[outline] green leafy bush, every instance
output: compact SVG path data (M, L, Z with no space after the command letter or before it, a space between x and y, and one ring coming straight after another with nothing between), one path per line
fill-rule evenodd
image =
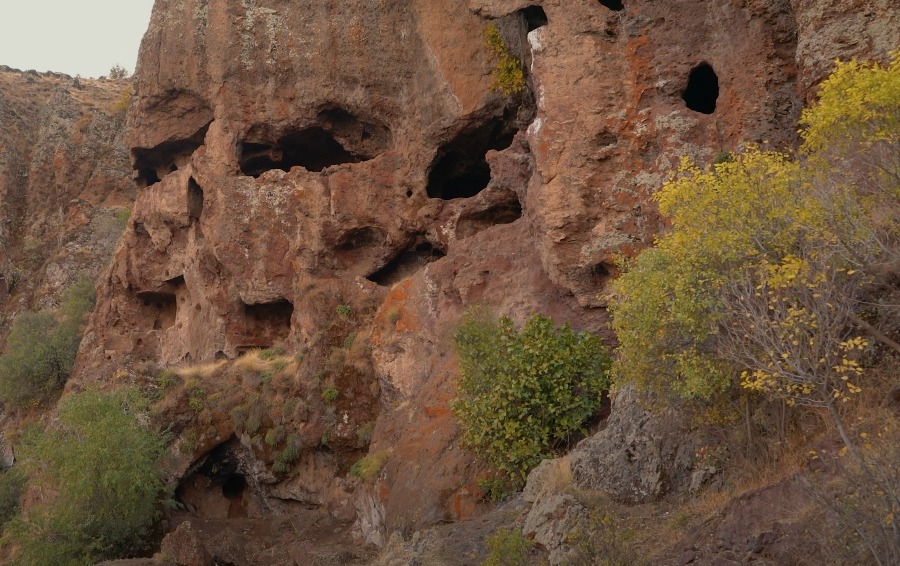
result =
M8 523L4 537L18 546L14 563L30 565L69 565L92 564L103 559L134 555L147 549L153 528L160 516L159 497L165 488L158 468L165 446L166 436L143 426L140 414L146 409L146 400L136 391L123 391L109 394L91 390L65 398L60 404L58 422L43 429L32 429L25 434L19 455L32 481L47 497L44 501Z
M63 386L73 366L81 338L81 327L88 313L92 310L95 298L93 285L86 277L82 277L65 293L58 314L23 312L14 321L7 341L6 350L0 358L0 401L15 407L23 407L45 401Z
M461 375L453 410L462 423L464 443L517 484L523 482L529 470L567 443L599 407L603 391L608 387L609 358L603 353L599 338L589 333L575 332L567 325L556 327L551 319L541 316L532 316L519 332L509 318L494 319L479 309L470 309L464 316L455 334L456 349L460 359Z

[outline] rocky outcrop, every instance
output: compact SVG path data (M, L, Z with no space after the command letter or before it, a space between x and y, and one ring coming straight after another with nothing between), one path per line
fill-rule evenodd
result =
M0 334L13 315L24 309L40 310L56 305L61 293L83 272L95 280L108 265L120 237L136 191L129 173L129 158L123 137L129 81L78 79L55 73L22 72L0 65L0 235Z
M171 366L236 359L252 348L281 348L302 358L280 396L309 398L309 383L328 383L339 395L333 425L346 434L332 456L316 458L332 438L304 445L304 468L344 479L355 456L380 455L382 464L366 479L349 483L294 481L273 473L268 493L356 516L358 532L371 543L386 544L392 532L473 515L479 510L478 463L462 446L449 406L456 372L451 330L466 307L480 303L519 320L537 311L578 328L606 334L604 284L616 271L614 258L648 245L662 224L650 197L683 155L705 163L748 140L791 147L802 102L826 72L815 46L819 27L849 20L872 41L836 52L884 57L900 24L898 12L873 0L846 9L824 1L755 0L698 7L696 1L630 2L490 0L309 1L302 8L270 0L157 0L139 60L127 137L135 177L142 188L86 335L73 388L152 359ZM528 71L524 91L507 97L492 88L492 62L482 32L492 22ZM639 500L658 495L669 449L633 477L589 480ZM605 438L638 444L654 431L624 414ZM322 402L286 421L291 432L320 430ZM213 415L207 440L229 443L225 417ZM217 446L187 450L196 465ZM262 443L237 438L267 462ZM597 451L620 456L626 448L601 444ZM599 470L599 461L582 459L575 469ZM352 446L352 430L360 431L361 445ZM345 356L357 339L353 363ZM878 20L855 16L870 10Z
M634 504L652 501L671 491L686 492L691 486L695 455L700 446L698 439L689 434L688 419L683 412L675 408L647 408L641 405L647 400L637 395L631 386L616 395L612 413L604 430L581 442L569 455L575 485L582 488L605 492L618 501Z

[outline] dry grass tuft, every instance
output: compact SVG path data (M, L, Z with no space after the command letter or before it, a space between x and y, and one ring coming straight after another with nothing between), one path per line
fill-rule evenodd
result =
M217 374L221 368L227 364L227 361L222 360L212 363L202 364L178 368L174 370L176 374L186 380L205 380Z

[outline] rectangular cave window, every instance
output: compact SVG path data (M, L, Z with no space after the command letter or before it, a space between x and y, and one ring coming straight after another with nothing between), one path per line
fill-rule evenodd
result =
M139 292L136 297L141 303L143 313L149 325L155 330L166 330L174 325L177 317L177 302L175 293L157 292Z
M265 348L284 341L289 337L291 329L291 323L294 307L290 301L282 299L278 301L254 304L244 304L243 308L245 332L244 343L257 347Z

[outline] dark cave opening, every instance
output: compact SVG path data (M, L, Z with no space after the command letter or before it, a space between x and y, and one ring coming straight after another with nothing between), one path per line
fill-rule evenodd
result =
M204 205L204 194L202 189L193 177L190 177L188 184L188 211L189 219L193 222L199 220L202 214Z
M153 330L166 330L174 325L177 317L177 303L175 293L157 292L138 292L137 297L141 302L147 317L153 321L152 326Z
M244 143L241 147L240 167L244 175L258 177L268 170L278 169L287 172L294 167L300 166L312 172L320 172L328 167L348 163L354 163L367 159L369 156L360 156L352 154L339 143L332 134L317 126L286 133L273 145L254 143Z
M491 180L490 169L485 157L488 150L501 150L509 148L517 131L504 118L496 117L475 127L463 130L447 143L440 147L429 171L428 178L427 193L429 197L447 200L473 197L485 189Z
M176 499L181 502L187 511L199 517L220 519L247 517L256 493L243 471L240 443L233 438L217 446L199 460L194 469L187 476L182 478L175 491Z
M381 286L390 286L408 277L429 263L445 256L445 252L435 247L430 243L425 241L421 241L415 245L404 250L397 255L382 268L368 276L367 279Z
M242 474L232 473L227 476L221 486L222 494L228 500L239 499L242 497L247 485L246 479Z
M328 167L348 163L357 163L371 159L389 148L392 142L391 130L376 119L362 119L341 107L328 105L319 111L313 123L291 129L274 131L271 127L265 124L254 125L240 145L238 159L243 175L258 177L268 170L279 169L286 172L299 165L312 172L320 172Z
M712 114L716 108L716 103L719 93L719 85L717 76L712 67L707 63L703 63L691 69L688 80L688 84L682 95L684 101L688 109L705 114Z
M548 18L543 8L539 6L534 5L523 8L521 12L525 20L527 27L527 32L530 32L541 27L548 25Z
M624 5L622 0L598 0L600 4L609 9L613 11L620 11L624 9Z
M187 164L193 154L204 142L209 123L208 123L190 137L186 139L165 142L152 148L132 148L133 167L136 172L135 179L140 187L145 188L159 182L168 174Z
M137 292L136 297L141 302L144 313L148 321L152 321L152 329L157 330L166 330L174 325L177 317L177 294L185 285L185 280L182 274L166 281L164 285L158 290Z

